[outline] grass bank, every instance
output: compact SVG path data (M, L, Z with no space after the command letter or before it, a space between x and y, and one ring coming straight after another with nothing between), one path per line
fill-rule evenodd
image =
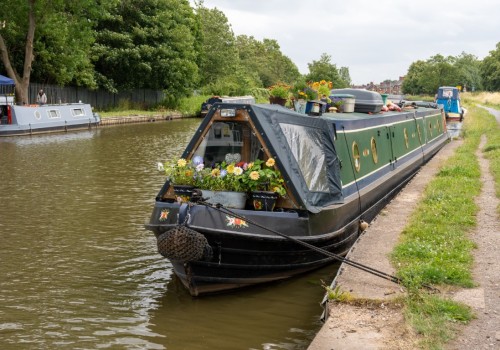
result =
M183 117L190 117L199 116L201 109L201 104L207 100L211 96L199 95L181 99L177 108L175 109L168 109L160 106L149 110L137 109L131 104L123 104L116 108L108 111L99 111L99 115L103 118L112 117L122 117L142 115L147 116L154 116L161 115L165 116L170 115L180 115Z
M464 143L446 163L426 188L423 199L410 219L401 236L400 242L395 248L391 257L398 274L403 280L409 292L405 302L405 317L422 337L420 345L422 349L439 349L455 335L457 323L467 323L474 317L471 310L467 306L452 301L439 294L429 293L422 285L436 285L442 290L464 287L473 287L472 270L474 244L469 238L469 233L476 225L476 215L478 209L473 199L479 195L481 186L479 165L474 154L478 147L481 135L486 134L488 138L488 143L484 151L490 160L499 194L500 166L500 131L494 118L485 109L471 106L464 122Z

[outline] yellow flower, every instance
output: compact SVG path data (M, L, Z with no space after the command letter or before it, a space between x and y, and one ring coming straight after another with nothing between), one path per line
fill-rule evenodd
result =
M214 177L218 177L220 174L220 169L216 168L215 168L211 171L211 175Z
M275 165L275 160L273 158L269 158L266 162L266 164L265 162L266 166L271 167Z
M181 158L177 161L177 165L180 167L185 167L187 163L187 161L185 159Z
M190 177L194 176L193 175L193 171L191 170L186 170L185 175L185 176Z
M258 180L259 178L260 177L258 172L256 171L252 171L249 176L251 180Z
M228 174L233 174L235 169L235 165L233 164L229 164L226 169Z

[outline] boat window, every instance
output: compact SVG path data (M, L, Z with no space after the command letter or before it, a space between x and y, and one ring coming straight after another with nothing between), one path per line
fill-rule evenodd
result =
M83 108L75 108L70 111L72 111L72 115L75 117L81 117L85 116L85 112Z
M323 150L322 131L315 128L289 124L280 123L280 127L284 134L290 149L295 160L299 167L303 177L310 191L321 192L329 192L326 167L326 158Z
M49 120L50 119L56 119L61 117L60 114L59 110L55 110L56 109L52 110L48 110L47 112Z
M408 133L406 128L404 128L404 135L405 145L408 150L409 147L409 140Z
M421 133L420 124L417 124L417 127L418 135L420 143L422 142L422 138Z
M205 166L211 166L224 161L227 163L237 163L241 161L250 162L259 159L264 160L264 154L263 149L259 141L248 125L237 122L214 122L211 126L203 138L201 143L195 151L194 155L203 157Z
M353 142L352 147L352 153L354 161L354 166L356 171L359 172L360 170L361 165L360 162L360 154L358 144L355 142Z
M41 115L40 110L39 112L38 110L34 112L34 115L36 120L40 120L41 119Z
M432 128L432 124L430 121L429 126L430 137L431 135L432 137L432 132L433 126Z
M378 157L376 141L374 137L372 137L371 140L371 144L372 158L374 163L378 163Z

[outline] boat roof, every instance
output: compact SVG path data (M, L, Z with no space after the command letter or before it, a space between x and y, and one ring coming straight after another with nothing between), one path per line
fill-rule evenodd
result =
M246 110L253 124L261 136L272 157L276 160L279 169L288 187L292 192L299 205L299 209L305 209L314 213L321 211L324 207L343 202L342 185L340 177L340 162L335 147L335 139L337 130L353 130L393 123L423 114L435 114L437 109L425 108L420 108L408 111L370 114L362 113L326 113L319 117L311 116L293 111L279 105L271 104L239 104L217 103L209 112L200 125L198 130L184 152L183 157L187 157L194 148L198 139L203 134L203 130L212 122L212 118L217 111L224 109ZM319 190L311 185L310 179L322 178L323 184Z

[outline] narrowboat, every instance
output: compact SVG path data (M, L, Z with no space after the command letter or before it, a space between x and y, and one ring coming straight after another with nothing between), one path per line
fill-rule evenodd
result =
M457 87L443 86L444 87L439 87L436 96L436 103L442 105L446 116L447 120L452 121L457 121L462 122L465 114L465 110L461 107L460 102L460 92Z
M255 98L252 96L235 96L231 97L225 96L222 97L218 96L213 96L203 102L201 106L200 117L205 117L212 106L216 103L232 103L247 104L251 104L255 103Z
M175 273L192 296L229 291L254 285L290 278L334 262L335 258L315 248L345 256L365 227L383 207L428 160L448 142L445 117L443 109L412 106L397 112L373 113L322 113L310 115L295 112L279 105L263 104L238 104L216 103L201 123L182 155L185 160L197 158L206 166L229 159L244 162L273 160L273 167L280 172L286 192L265 210L254 206L255 199L250 193L239 209L227 204L209 202L204 191L191 190L194 195L187 201L176 195L174 186L168 178L157 195L152 213L145 227L156 235L159 253L170 260Z
M14 80L0 75L0 136L13 136L30 135L40 133L56 132L91 128L91 127L99 125L100 121L99 115L93 112L90 104L80 103L32 105L16 105L14 102Z
M90 104L77 103L50 105L37 105L21 106L13 104L7 99L6 103L1 103L2 97L0 97L0 136L17 136L44 133L86 129L97 126L100 122L100 118L98 114L93 112Z

